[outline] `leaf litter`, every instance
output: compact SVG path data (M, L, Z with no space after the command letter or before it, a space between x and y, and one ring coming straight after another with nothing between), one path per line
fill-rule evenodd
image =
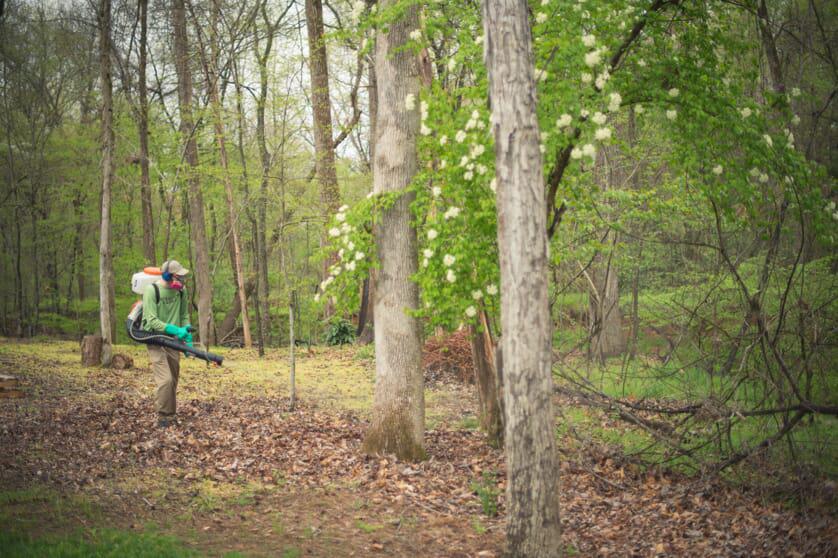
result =
M293 411L288 411L288 400L278 397L229 397L222 399L190 399L179 404L179 426L160 430L155 425L152 398L125 390L88 398L50 396L51 380L31 374L44 398L37 404L3 401L0 408L0 484L3 488L43 483L73 491L156 467L185 483L204 481L233 482L254 481L269 485L279 482L299 496L341 486L381 509L419 517L427 527L427 555L470 556L501 556L506 474L502 452L487 445L479 432L441 426L426 433L427 460L419 463L401 462L391 456L366 456L359 450L367 421L350 411L320 408L312 401L304 401ZM668 473L641 472L612 458L577 448L563 448L561 471L563 541L567 548L584 556L835 556L838 546L835 510L790 510L718 481L689 479ZM497 482L499 517L484 517L474 483L486 472ZM398 532L385 542L378 531L370 533L370 551L392 550ZM481 536L466 536L451 525L468 525L472 517L489 531ZM3 359L4 370L23 364Z

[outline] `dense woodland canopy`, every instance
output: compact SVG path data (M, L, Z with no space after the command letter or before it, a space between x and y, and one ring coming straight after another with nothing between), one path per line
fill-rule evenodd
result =
M494 442L503 444L503 369L498 354L505 338L501 295L522 287L514 276L501 277L505 260L538 250L525 239L504 247L501 199L514 203L518 195L498 187L504 143L496 143L505 110L520 119L519 106L493 102L504 91L491 81L497 45L485 38L493 21L472 1L406 2L169 1L29 2L7 0L0 18L2 229L0 334L17 336L102 334L124 342L121 323L134 299L129 278L145 266L176 258L195 272L189 283L193 316L205 343L273 347L289 343L289 312L294 312L297 336L316 343L354 336L369 343L380 320L371 301L399 292L421 337L466 328L471 339L483 428ZM782 456L799 464L799 479L826 466L835 450L836 279L838 100L838 5L820 0L546 0L528 2L534 69L528 94L534 98L538 148L523 167L543 171L543 189L534 208L548 241L545 327L556 388L615 414L647 433L654 443L636 448L636 457L696 471L721 471L783 439ZM418 359L386 356L377 342L378 357L408 370ZM408 444L421 457L421 419L406 418L417 437ZM421 390L421 383L396 378L392 390ZM542 186L534 179L515 183L525 192Z

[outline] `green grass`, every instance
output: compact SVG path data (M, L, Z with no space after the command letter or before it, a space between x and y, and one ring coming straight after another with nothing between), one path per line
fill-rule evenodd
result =
M44 558L86 558L90 557L137 558L176 558L201 556L195 551L187 548L178 540L172 537L151 533L136 533L107 529L92 529L85 532L66 536L47 536L36 538L24 534L11 532L0 532L0 556L11 558L29 558L33 557Z

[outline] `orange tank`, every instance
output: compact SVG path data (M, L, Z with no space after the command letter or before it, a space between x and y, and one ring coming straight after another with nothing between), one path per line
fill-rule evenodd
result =
M162 275L162 270L158 267L148 266L143 269L143 272L150 275Z

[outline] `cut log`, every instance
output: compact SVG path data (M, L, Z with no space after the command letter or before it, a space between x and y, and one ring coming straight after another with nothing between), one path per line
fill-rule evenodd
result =
M102 361L103 338L99 335L87 335L83 337L81 345L82 359L82 365L87 367L100 366Z
M134 364L133 358L129 356L124 354L118 353L113 356L111 364L111 368L123 370L131 369Z
M24 398L24 393L19 390L8 390L4 389L0 391L0 399L13 398Z

